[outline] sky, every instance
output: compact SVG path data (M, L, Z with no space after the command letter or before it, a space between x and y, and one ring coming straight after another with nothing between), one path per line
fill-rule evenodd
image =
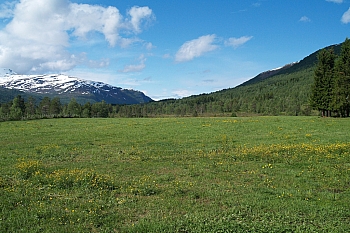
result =
M142 91L154 100L185 97L234 87L265 71L298 61L321 48L343 42L350 34L350 0L246 0L242 1L226 0L147 0L26 0L8 1L0 0L0 67L12 69L19 74L37 74L60 73L84 79L103 82L119 87Z

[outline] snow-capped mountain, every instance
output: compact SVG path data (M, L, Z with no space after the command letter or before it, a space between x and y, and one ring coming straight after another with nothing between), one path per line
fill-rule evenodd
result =
M8 69L0 69L0 87L11 89L16 89L28 93L33 93L47 95L52 95L66 97L66 96L75 97L75 96L87 99L92 99L96 101L100 101L104 100L108 103L117 104L133 104L150 102L152 99L148 97L141 92L133 90L124 89L100 82L90 81L61 74L37 75L19 75Z

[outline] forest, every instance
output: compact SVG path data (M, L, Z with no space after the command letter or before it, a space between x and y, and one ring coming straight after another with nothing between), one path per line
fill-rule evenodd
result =
M323 116L330 116L334 115L344 117L349 117L350 111L350 41L347 37L341 47L341 51L339 57L334 53L333 49L323 49L318 55L318 62L315 69L310 102L312 107L320 111Z
M156 117L175 116L179 117L190 116L194 117L201 116L233 116L256 115L311 115L312 111L308 103L310 84L310 73L313 70L305 70L294 74L288 75L283 78L279 77L275 77L256 84L239 87L233 92L229 89L210 94L205 94L179 99L169 99L145 104L127 105L114 105L108 104L104 101L101 102L80 104L73 97L69 103L62 103L59 97L52 98L44 97L39 103L35 98L31 97L25 99L19 94L11 101L1 104L0 111L0 121L11 120L51 118L76 117L88 118L93 117Z
M18 95L10 101L0 104L0 121L11 120L51 118L80 117L85 118L104 117L126 117L130 118L151 117L165 117L169 116L182 117L189 116L193 117L208 116L248 116L271 115L305 116L312 115L349 117L350 111L350 102L349 98L350 84L350 41L347 37L343 44L328 47L315 52L294 65L278 73L263 79L258 76L239 86L211 93L192 96L180 99L168 99L141 104L125 105L115 105L109 104L104 101L92 103L81 103L74 98L66 102L57 97L51 98L46 96L40 99L25 95Z

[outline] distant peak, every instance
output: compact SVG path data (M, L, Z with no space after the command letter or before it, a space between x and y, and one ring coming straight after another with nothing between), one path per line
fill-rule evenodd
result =
M16 89L24 92L31 93L55 96L67 96L64 98L70 98L75 95L78 98L89 99L90 102L105 100L107 103L118 104L137 104L152 101L152 99L146 96L142 92L124 89L107 84L102 82L86 80L75 77L62 74L23 75L19 75L9 69L0 69L0 87L11 89Z

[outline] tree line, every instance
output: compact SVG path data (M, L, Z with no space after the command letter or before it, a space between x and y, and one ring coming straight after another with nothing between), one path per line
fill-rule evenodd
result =
M78 103L75 98L72 98L69 103L65 104L61 103L60 97L56 97L51 99L49 97L45 97L37 104L36 98L30 97L26 100L20 95L19 95L9 102L1 104L0 109L0 120L10 120L33 119L52 118L75 117L108 117L112 109L112 105L108 104L104 101L91 104L89 102L83 105Z
M310 103L313 109L320 111L322 116L332 116L349 117L350 113L350 41L347 37L341 47L340 55L339 56L335 54L333 49L324 49L319 52L318 57L318 62L314 71L314 82L312 86Z
M31 97L24 98L20 96L15 97L13 100L0 105L0 120L10 120L52 118L73 117L81 117L85 118L94 117L155 117L172 116L179 117L190 116L194 117L201 116L227 116L260 115L309 115L313 114L308 102L312 79L313 69L306 69L291 74L276 76L255 84L224 90L209 94L204 94L188 97L181 99L168 99L149 103L129 105L113 105L102 102L80 104L73 98L67 103L62 103L59 97L52 98L46 97L39 101Z

